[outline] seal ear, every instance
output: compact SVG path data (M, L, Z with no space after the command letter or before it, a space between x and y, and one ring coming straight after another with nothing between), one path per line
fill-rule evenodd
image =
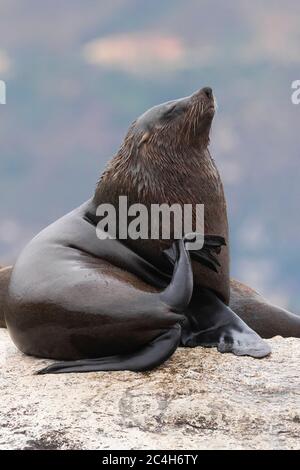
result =
M138 148L143 144L147 142L150 136L150 132L148 131L146 131L143 135L138 145Z

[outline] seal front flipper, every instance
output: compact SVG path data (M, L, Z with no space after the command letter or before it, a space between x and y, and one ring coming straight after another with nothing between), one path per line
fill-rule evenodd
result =
M192 299L186 313L187 319L182 332L182 345L189 347L201 346L208 347L217 347L218 351L223 352L231 352L237 355L247 355L257 358L261 358L270 354L271 350L268 344L256 333L249 327L227 306L220 300L214 292L203 288L194 292Z
M143 371L150 370L158 366L168 359L174 352L180 343L181 335L181 327L178 322L169 329L164 331L159 335L143 347L130 354L107 356L91 359L84 359L73 361L65 361L52 364L45 368L37 372L38 374L77 372L108 371L126 370L135 371ZM180 312L186 309L190 301L193 290L193 277L190 259L183 240L179 240L174 243L177 255L171 282L162 292L157 294L160 302L166 305L174 312Z

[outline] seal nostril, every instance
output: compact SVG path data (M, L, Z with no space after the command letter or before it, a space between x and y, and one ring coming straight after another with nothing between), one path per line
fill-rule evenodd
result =
M211 99L213 97L213 93L212 88L208 87L204 87L206 88L202 88L204 89L202 90L205 95L206 95L208 99Z

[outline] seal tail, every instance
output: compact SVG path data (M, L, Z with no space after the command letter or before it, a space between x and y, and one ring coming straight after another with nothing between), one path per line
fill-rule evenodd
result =
M92 359L86 359L60 362L52 364L45 368L37 372L37 374L79 372L112 371L127 370L136 372L150 370L158 366L167 360L176 351L181 339L181 326L177 323L154 339L142 348L132 354L110 356ZM169 306L172 311L179 312L183 311L189 304L193 290L193 277L190 257L183 240L179 240L173 243L176 256L172 279L169 285L159 295L160 301Z

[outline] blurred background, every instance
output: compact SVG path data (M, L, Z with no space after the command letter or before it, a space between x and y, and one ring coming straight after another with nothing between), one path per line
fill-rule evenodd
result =
M299 137L300 107L291 103L291 82L300 78L300 2L293 0L278 1L246 0L115 0L111 1L97 0L0 0L0 78L7 83L7 105L0 105L0 264L12 263L24 245L43 227L90 197L105 163L116 152L131 121L150 106L186 95L205 85L212 85L218 101L219 109L213 125L211 150L222 175L227 196L231 233L232 275L252 285L277 303L300 312L300 251L297 244L300 233L299 203L300 199L300 162Z

